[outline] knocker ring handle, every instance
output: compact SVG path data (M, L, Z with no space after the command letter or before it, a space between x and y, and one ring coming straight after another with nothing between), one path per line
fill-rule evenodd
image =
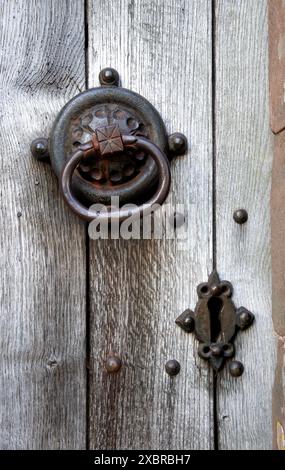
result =
M160 150L158 146L146 138L138 136L120 134L118 142L123 144L121 150L129 146L137 149L144 150L155 161L158 172L158 188L152 197L145 203L139 206L135 206L128 208L112 208L112 211L97 211L89 209L79 202L79 201L73 194L71 188L72 175L80 162L85 156L86 150L90 150L93 147L99 154L100 159L100 149L102 154L105 153L100 146L100 142L98 142L98 134L94 134L95 138L93 136L91 141L84 145L73 153L67 162L63 170L61 178L61 188L65 201L72 211L81 218L90 222L95 219L100 220L119 220L120 222L131 216L141 216L146 214L152 212L154 205L162 205L168 194L171 180L169 163L165 154ZM115 143L115 148L110 150L110 154L118 150Z

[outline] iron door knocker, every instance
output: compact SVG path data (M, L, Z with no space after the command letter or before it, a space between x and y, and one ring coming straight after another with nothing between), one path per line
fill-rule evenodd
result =
M164 124L158 111L144 98L135 92L119 87L119 75L114 69L106 68L99 73L100 87L88 90L76 96L63 107L55 121L49 139L38 138L31 144L32 153L40 160L50 159L53 168L59 180L63 196L70 209L82 219L90 221L96 218L124 220L128 216L140 216L151 211L156 204L162 205L168 195L171 179L169 161L172 156L184 154L187 149L187 140L183 134L177 133L167 136ZM120 205L130 203L138 205L126 209L119 207L110 211L111 200L115 196L119 198ZM99 212L88 208L96 202L108 206L108 210Z

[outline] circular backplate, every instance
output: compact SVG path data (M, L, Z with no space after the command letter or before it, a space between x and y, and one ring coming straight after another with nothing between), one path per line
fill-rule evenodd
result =
M62 109L55 121L50 137L50 154L51 162L55 172L59 178L68 158L77 148L81 144L90 140L92 134L96 128L107 125L118 124L122 133L145 136L157 145L166 154L168 150L168 142L164 124L158 112L147 100L138 94L126 89L113 86L104 87L91 89L76 96ZM143 153L129 149L122 153L119 153L105 159L91 156L84 160L84 163L80 164L73 176L73 190L78 197L85 202L90 204L98 202L109 204L112 196L118 196L121 203L136 202L142 199L154 189L157 178L157 173L155 165L151 158Z

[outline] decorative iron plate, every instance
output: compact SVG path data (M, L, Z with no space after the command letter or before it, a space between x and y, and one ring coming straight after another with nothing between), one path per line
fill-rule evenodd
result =
M220 281L217 271L214 270L209 277L208 281L200 284L197 288L198 300L194 312L188 309L181 314L176 320L176 324L188 333L194 331L196 337L199 341L198 353L200 357L210 362L215 371L220 370L224 364L225 360L234 356L235 352L233 341L237 330L244 330L250 326L254 319L254 315L245 308L241 307L237 309L231 299L233 292L233 288L230 282L226 281ZM238 376L236 367L233 375ZM240 369L242 374L243 368L241 364Z

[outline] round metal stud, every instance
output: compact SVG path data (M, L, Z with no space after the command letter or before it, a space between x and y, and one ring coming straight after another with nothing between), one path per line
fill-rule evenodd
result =
M47 160L49 157L48 144L48 140L45 138L36 138L31 144L31 150L32 154L37 160L42 161Z
M238 361L232 361L230 364L230 374L234 377L236 378L241 376L242 375L244 371L244 367L242 363Z
M194 314L191 310L187 309L175 320L175 323L186 332L189 333L194 331L195 325L195 319L194 321L193 314Z
M247 222L248 218L248 214L246 210L244 209L239 209L235 211L233 215L233 218L235 222L241 225Z
M117 356L110 356L106 359L105 366L107 372L111 373L115 373L119 371L122 365L122 363L121 359Z
M174 133L169 136L169 149L171 153L171 154L176 156L185 154L187 150L187 140L185 136L181 133L177 132L178 133Z
M239 318L239 324L241 329L243 330L249 327L252 323L254 318L252 313L251 315L251 313L247 311L244 311L240 313Z
M118 72L115 69L108 67L106 68L105 68L100 71L99 78L100 84L103 86L119 86L119 82L120 80Z
M189 331L187 332L192 332L194 329L195 323L194 319L190 316L187 316L183 321L183 326L184 330Z
M176 376L180 371L180 365L178 361L174 359L167 361L167 363L165 365L165 370L168 375L172 376Z

